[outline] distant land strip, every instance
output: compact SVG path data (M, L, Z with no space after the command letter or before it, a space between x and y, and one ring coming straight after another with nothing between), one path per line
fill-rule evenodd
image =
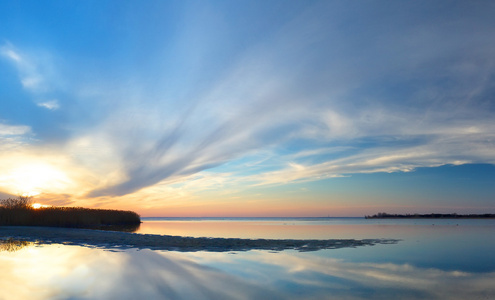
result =
M128 249L132 248L189 252L202 251L216 252L262 250L280 251L287 250L295 250L303 252L330 249L364 246L372 246L378 244L395 244L400 241L396 239L364 239L360 240L350 239L306 240L282 239L284 240L268 239L209 238L205 237L197 238L189 237L118 232L82 229L47 227L9 226L0 226L0 241L15 240L19 244L23 241L30 242L40 245L47 244L56 244L75 245L106 249Z
M437 214L433 213L429 214L389 214L384 212L369 216L365 216L366 219L398 219L404 218L407 219L495 219L495 214L458 214L454 213L450 214Z

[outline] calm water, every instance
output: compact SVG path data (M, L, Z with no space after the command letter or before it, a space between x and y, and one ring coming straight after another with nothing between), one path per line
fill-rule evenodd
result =
M367 220L355 218L320 219L145 219L139 231L143 233L190 236L297 239L318 238L397 238L403 240L397 244L381 245L310 252L285 251L281 252L255 251L223 253L158 251L133 249L120 251L67 245L23 245L15 249L4 248L0 253L0 299L259 299L495 299L495 220Z

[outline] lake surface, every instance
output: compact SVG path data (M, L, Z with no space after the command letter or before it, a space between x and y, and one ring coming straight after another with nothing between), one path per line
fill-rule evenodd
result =
M0 299L262 299L495 299L495 220L366 220L362 218L344 218L202 219L144 218L138 233L203 237L287 239L401 239L398 243L314 251L314 252L252 250L231 252L187 252L141 249L113 249L103 246L99 247L77 245L24 243L13 246L0 245Z

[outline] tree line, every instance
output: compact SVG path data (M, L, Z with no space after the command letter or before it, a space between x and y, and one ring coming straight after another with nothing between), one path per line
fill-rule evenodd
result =
M455 213L447 214L440 214L436 213L426 214L392 214L381 212L374 215L368 215L364 217L367 219L376 219L399 218L414 218L419 219L423 218L428 219L462 219L460 218L469 219L488 219L495 218L495 214L459 214Z
M140 217L137 213L130 211L103 209L93 209L78 207L42 207L36 209L32 207L31 199L28 197L20 196L17 198L0 199L0 226L38 226L61 227L109 229L132 231L138 228L141 222Z

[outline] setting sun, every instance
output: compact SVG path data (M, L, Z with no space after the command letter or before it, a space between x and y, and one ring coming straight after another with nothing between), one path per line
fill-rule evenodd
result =
M34 203L30 206L32 206L32 208L37 209L41 208L50 207L50 205L46 205L38 203Z
M281 0L121 1L0 0L0 300L99 299L315 299L495 299L495 1Z
M23 158L25 159L22 163L14 162L14 165L2 175L0 175L0 186L2 182L9 183L3 188L7 191L13 194L20 194L26 196L36 196L44 192L51 191L57 191L62 190L69 184L70 180L65 173L56 167L49 163L43 162L35 162L28 158Z

